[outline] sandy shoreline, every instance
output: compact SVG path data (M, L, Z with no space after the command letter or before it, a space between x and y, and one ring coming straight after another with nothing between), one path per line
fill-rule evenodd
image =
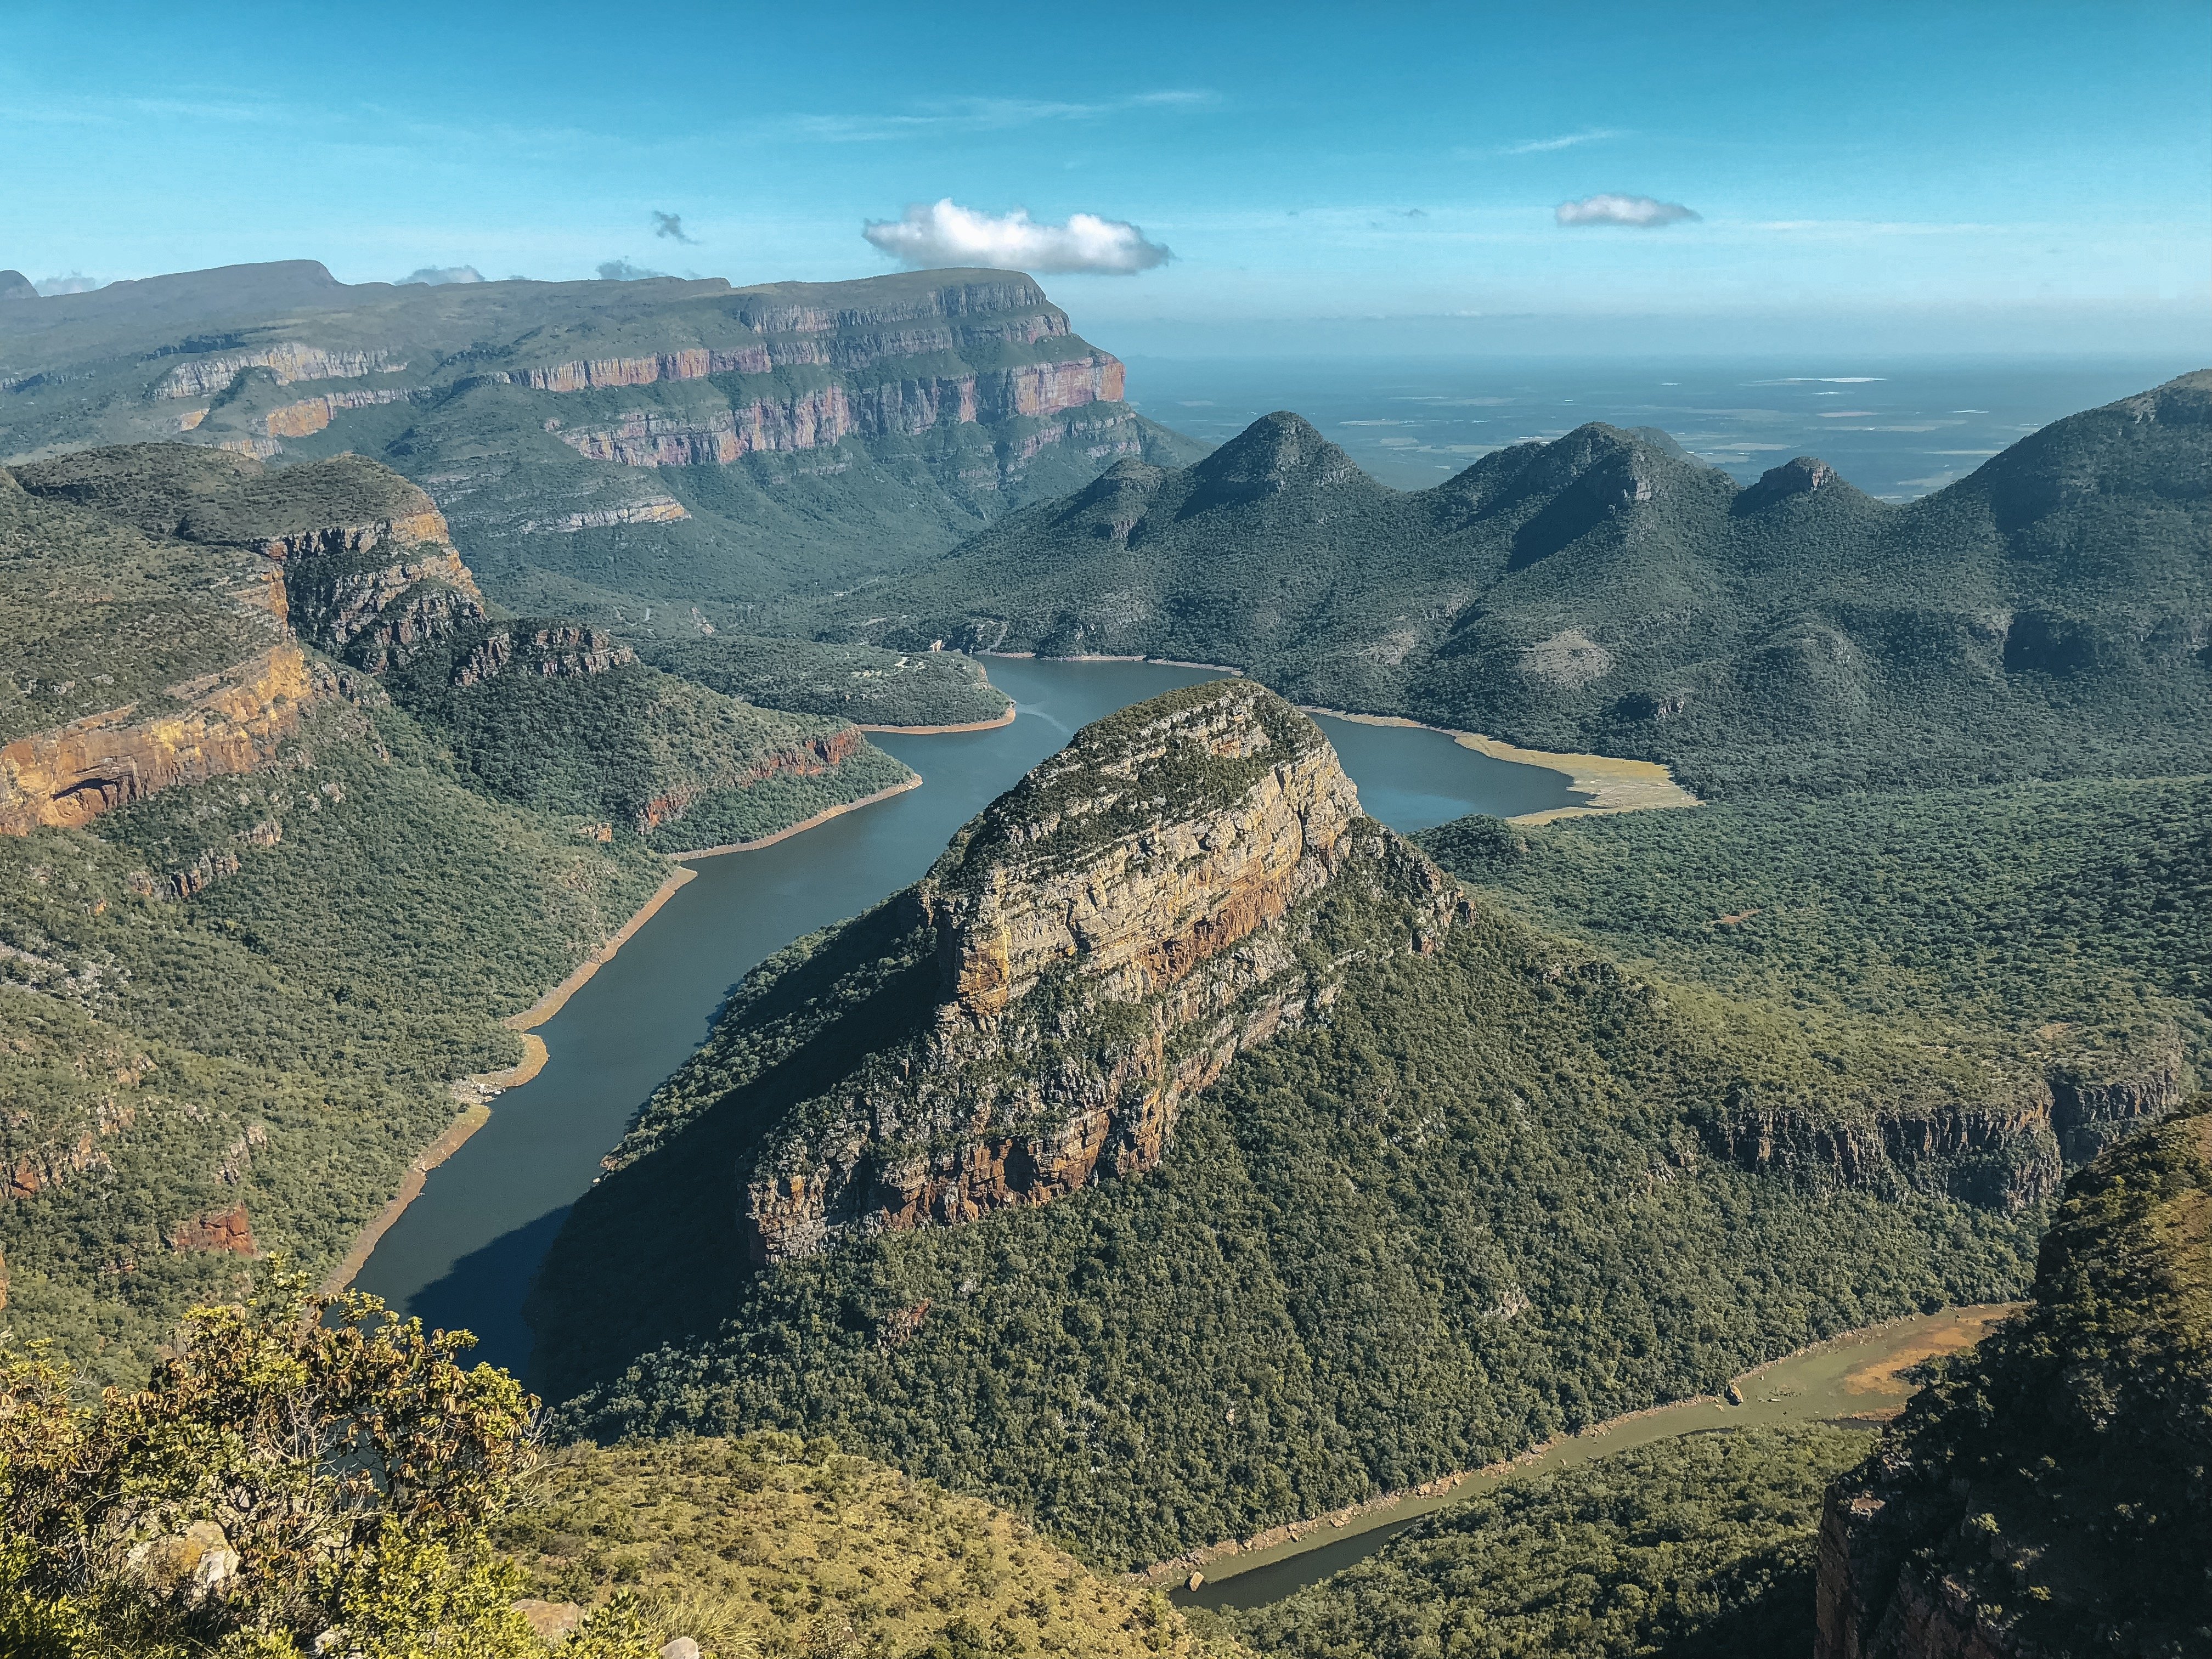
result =
M1669 769L1662 763L1595 755L1564 753L1524 749L1486 736L1428 724L1405 717L1356 714L1316 706L1301 706L1304 712L1366 725L1433 731L1451 737L1459 745L1502 761L1539 767L1568 775L1570 787L1591 797L1586 803L1513 816L1508 822L1538 825L1565 818L1667 808L1698 806L1703 802L1674 780Z
M864 732L902 735L934 735L962 733L1001 728L1012 723L1016 716L1016 709L1011 703L1000 716L989 720L957 724L907 726L857 723L855 728Z
M398 1192L380 1213L357 1236L349 1251L327 1278L322 1288L329 1295L346 1290L383 1237L423 1188L428 1173L447 1159L490 1117L490 1108L480 1099L467 1106L442 1133L410 1163ZM542 1065L543 1043L536 1043Z
M668 854L667 857L680 861L761 849L775 844L840 816L921 787L923 780L918 775L861 798L829 808L770 836L754 840ZM938 730L956 731L969 728L949 727ZM685 879L695 872L686 872Z
M465 1103L459 1115L408 1165L397 1194L357 1236L350 1248L324 1283L324 1291L333 1294L348 1287L384 1237L424 1188L428 1173L450 1158L491 1116L489 1100L503 1091L531 1081L548 1062L547 1047L532 1029L550 1021L598 969L614 957L680 888L698 874L679 860L766 848L839 815L920 786L919 777L829 809L773 835L753 841L668 855L678 866L635 913L554 988L524 1011L500 1022L521 1034L526 1053L515 1066L456 1080L451 1088Z
M969 654L1007 659L1078 663L1099 662L1133 662L1202 670L1244 678L1244 670L1231 665L1136 655L1085 653L1071 656L1043 657L1034 652L978 651Z

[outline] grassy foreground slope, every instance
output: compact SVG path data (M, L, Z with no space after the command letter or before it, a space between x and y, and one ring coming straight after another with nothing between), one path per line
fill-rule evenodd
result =
M538 1597L590 1606L622 1589L642 1598L651 1629L665 1640L688 1634L716 1659L788 1659L835 1653L915 1659L994 1659L1002 1655L1068 1655L1073 1659L1200 1659L1243 1651L1231 1638L1198 1638L1163 1595L1099 1577L1014 1516L838 1449L834 1441L769 1432L733 1440L679 1438L605 1449L574 1446L556 1454L531 1503L495 1534L502 1547L530 1572Z
M2203 371L2032 434L1947 489L1901 507L1874 501L1809 457L1786 463L1747 489L1688 457L1662 434L1588 425L1550 444L1516 444L1429 490L1401 493L1377 483L1296 415L1271 415L1198 464L1175 471L1125 460L1077 495L1012 514L932 565L827 606L820 620L850 636L910 648L938 638L965 648L1145 654L1237 664L1299 701L1486 732L1534 748L1662 759L1705 796L1951 785L2021 777L2203 772L2212 752L2212 371Z

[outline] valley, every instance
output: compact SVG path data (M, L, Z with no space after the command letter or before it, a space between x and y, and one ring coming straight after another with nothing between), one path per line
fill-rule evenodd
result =
M1288 1656L1810 1650L1840 1659L1921 1659L1931 1631L2106 1628L2119 1615L2055 1568L2056 1514L2142 1455L2068 1418L2064 1478L2014 1491L1958 1377L2031 1395L2058 1328L2173 1358L2142 1419L2182 1462L2196 1376L2192 1096L2212 1066L2212 702L2204 373L2057 421L1919 501L1877 501L1809 456L1739 483L1657 430L1595 424L1490 453L1431 489L1390 489L1295 414L1269 414L1209 452L1138 414L1121 370L1024 276L980 270L744 289L694 280L396 289L288 264L2 304L0 1030L0 1261L11 1339L125 1391L179 1358L172 1335L303 1269L478 1340L478 1389L537 1390L556 1449L537 1496L472 1538L531 1618L705 1639L720 1653L1139 1651ZM1911 1342L2027 1297L2027 1313L1947 1363L1879 1445L1860 1418L1906 1390L1834 1344ZM1975 1457L2009 1562L1960 1612L1955 1517L1928 1468ZM2140 1318L2119 1334L2062 1310L2128 1228ZM2149 1587L2139 1628L2191 1640L2188 1608Z

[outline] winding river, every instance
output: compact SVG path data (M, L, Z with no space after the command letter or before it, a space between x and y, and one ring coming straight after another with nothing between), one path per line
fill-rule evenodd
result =
M991 678L1017 702L1016 720L989 731L933 735L878 734L874 739L922 775L925 784L757 850L698 860L697 872L539 1030L550 1058L536 1078L500 1096L487 1123L430 1174L422 1191L379 1242L354 1282L429 1325L475 1331L480 1358L530 1376L531 1334L520 1313L526 1291L567 1212L648 1093L702 1042L727 990L750 968L797 936L857 913L921 876L962 824L1090 721L1171 688L1216 677L1206 671L1146 663L994 659ZM1478 811L1508 817L1575 804L1565 774L1488 757L1431 730L1322 720L1370 813L1402 831L1416 830Z

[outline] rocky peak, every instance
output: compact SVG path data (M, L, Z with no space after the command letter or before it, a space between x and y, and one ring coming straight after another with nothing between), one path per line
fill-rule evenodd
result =
M0 270L0 301L40 298L34 285L20 271L10 269Z
M1755 483L1744 490L1738 501L1741 507L1753 508L1790 497L1811 495L1840 483L1839 476L1825 462L1809 456L1800 456L1767 471Z
M1139 1175L1164 1157L1182 1101L1212 1081L1239 1051L1308 1018L1334 998L1341 963L1363 949L1431 950L1458 911L1455 889L1425 857L1360 812L1353 787L1318 728L1264 687L1232 678L1173 692L1096 723L964 829L922 883L891 902L906 907L905 945L922 975L922 1006L830 1092L799 1108L769 1134L747 1189L744 1218L755 1260L771 1263L823 1250L850 1231L967 1222L1000 1207L1047 1202L1096 1181ZM1353 912L1366 919L1358 948L1331 934ZM1340 908L1316 902L1324 889L1346 899Z
M1326 487L1365 478L1354 461L1303 418L1291 411L1276 411L1262 417L1190 469L1196 488L1193 504L1207 507L1255 501L1281 495L1301 484Z
M997 1016L1056 970L1079 975L1115 1000L1128 1000L1176 982L1202 961L1266 924L1327 880L1337 847L1360 814L1355 790L1317 726L1254 682L1228 679L1170 694L1093 725L970 823L932 872L930 905L946 971L946 1016Z

